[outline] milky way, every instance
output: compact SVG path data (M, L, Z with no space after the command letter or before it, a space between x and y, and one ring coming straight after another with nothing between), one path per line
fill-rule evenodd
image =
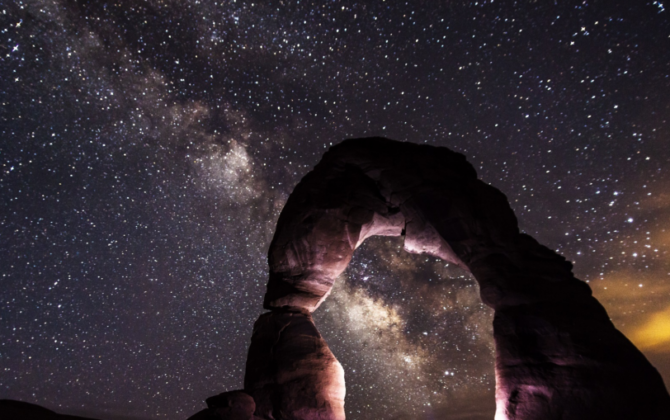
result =
M157 0L112 2L16 0L0 4L0 275L0 397L39 403L56 411L110 419L184 419L204 407L204 397L242 387L246 354L253 323L260 313L267 273L266 254L278 215L295 185L319 160L328 147L348 137L377 136L447 147L466 155L483 179L506 193L522 229L575 263L575 275L589 283L617 325L670 381L670 27L663 1L478 1L474 2L222 1ZM476 283L468 274L431 257L404 254L400 239L372 238L359 249L329 298L315 314L316 324L345 368L348 390L346 405L348 419L492 419L494 382L491 311L479 301Z

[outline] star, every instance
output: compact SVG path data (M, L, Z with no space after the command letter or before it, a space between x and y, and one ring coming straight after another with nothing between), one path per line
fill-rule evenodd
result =
M0 295L0 386L2 397L40 404L59 412L100 418L183 419L204 408L204 398L243 386L246 356L254 322L261 313L268 272L266 255L279 214L296 184L314 167L329 147L347 138L378 136L449 148L465 155L482 179L506 194L518 218L520 229L573 262L575 275L588 283L617 327L639 347L666 379L670 380L668 314L670 223L668 123L670 37L662 2L596 5L574 0L554 4L481 1L424 5L419 2L274 2L202 0L197 2L131 1L113 3L56 1L11 2L0 9L0 46L7 51L0 64L2 79L0 129L0 276L3 286ZM324 304L314 313L315 323L346 370L348 419L391 418L493 418L495 385L491 311L481 303L473 277L432 258L403 253L401 239L371 238L364 243Z

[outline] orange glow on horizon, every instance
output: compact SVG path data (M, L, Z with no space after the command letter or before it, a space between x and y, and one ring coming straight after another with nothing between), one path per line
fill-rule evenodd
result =
M630 339L635 343L637 347L644 351L659 352L665 352L670 351L670 307L667 307L666 309L656 312L649 316L646 322L632 332Z

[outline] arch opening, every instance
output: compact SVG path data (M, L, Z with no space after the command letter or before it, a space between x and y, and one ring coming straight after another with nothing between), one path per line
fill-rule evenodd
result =
M494 393L495 383L493 333L492 329L493 311L481 302L476 281L467 271L432 256L411 254L404 251L402 237L371 237L358 248L343 275L335 282L331 294L312 315L323 337L344 368L347 388L345 402L347 419L385 418L389 419L448 418L468 413L469 418L492 419L495 410Z
M244 389L256 401L255 416L265 419L344 419L344 375L341 367L314 325L311 314L327 298L337 277L346 269L356 248L370 236L404 236L404 247L408 252L429 254L469 269L479 284L481 301L494 310L496 389L496 420L527 419L670 419L670 399L661 378L643 355L613 326L603 307L592 297L589 285L573 277L571 264L530 237L519 232L515 216L503 193L479 180L474 169L461 154L442 148L398 142L381 138L346 140L328 150L318 165L296 186L279 218L269 252L270 275L263 306L271 312L262 315L255 324L247 363Z

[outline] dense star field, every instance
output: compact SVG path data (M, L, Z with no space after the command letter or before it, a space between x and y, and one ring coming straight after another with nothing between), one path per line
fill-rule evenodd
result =
M260 314L267 275L266 254L278 215L295 185L319 160L328 147L350 137L377 136L447 147L466 155L483 180L505 192L523 230L575 263L575 275L588 282L615 322L670 382L670 17L661 1L477 1L473 2L229 1L119 1L13 0L0 5L0 397L38 403L57 411L106 419L184 419L204 407L205 397L242 387L246 354L253 323ZM476 283L467 273L434 258L404 253L401 238L372 238L363 245L327 301L314 313L316 323L346 371L348 419L492 419L494 408L492 312L480 302Z

